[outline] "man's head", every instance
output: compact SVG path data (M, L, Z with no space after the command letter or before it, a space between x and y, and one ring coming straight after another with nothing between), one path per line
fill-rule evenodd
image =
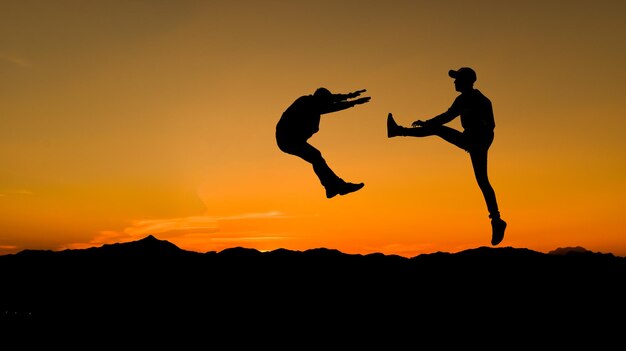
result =
M451 70L447 73L450 77L455 79L454 84L455 82L455 87L457 91L462 92L473 88L473 85L477 79L476 73L472 68L468 67L462 67L457 70Z
M332 96L332 93L327 89L323 87L320 87L314 92L314 96L323 97L328 97Z
M319 103L324 104L331 104L333 101L333 94L327 89L323 87L320 87L315 91L313 95L317 102Z
M468 67L462 67L457 70L449 70L448 75L452 78L456 79L470 83L472 83L476 82L477 78L475 71L472 68Z

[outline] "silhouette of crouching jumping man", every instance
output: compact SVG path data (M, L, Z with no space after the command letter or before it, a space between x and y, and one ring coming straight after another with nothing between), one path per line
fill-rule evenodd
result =
M473 86L477 78L474 69L467 67L462 67L457 70L450 70L448 74L454 81L455 90L460 93L447 111L426 121L418 120L412 123L412 128L400 127L389 112L387 119L387 132L389 138L400 136L423 137L435 135L469 153L475 177L486 203L492 227L492 234L491 245L498 245L503 239L507 223L501 219L495 192L488 178L488 151L494 139L495 121L491 101L477 89ZM459 116L463 130L462 132L444 125L453 120Z
M346 182L334 173L318 149L307 142L319 129L321 115L339 111L369 102L372 97L362 97L354 100L367 90L363 89L346 94L331 93L328 89L320 87L311 95L305 95L298 98L284 111L276 126L276 141L280 151L299 157L312 165L315 173L326 190L326 197L329 198L354 192L362 188L365 183L354 183Z

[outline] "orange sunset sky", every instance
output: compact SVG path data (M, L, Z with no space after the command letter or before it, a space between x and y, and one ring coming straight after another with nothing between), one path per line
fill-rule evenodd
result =
M421 253L452 252L490 245L491 229L486 206L475 180L468 155L438 138L386 138L386 115L392 111L397 122L406 126L416 119L428 119L446 110L457 95L447 70L471 65L479 75L475 86L492 100L497 128L489 156L490 178L508 227L501 247L510 246L548 252L559 247L578 246L626 257L626 35L626 2L613 0L453 1L389 0L245 1L133 0L56 1L0 0L0 255L28 249L76 249L137 240L151 234L187 250L205 252L240 246L261 250L330 248L353 254L382 253L412 257ZM371 102L322 117L320 132L310 139L337 173L347 181L365 183L363 190L328 200L309 164L278 149L273 135L277 120L294 99L322 86L343 93L366 88ZM458 118L449 125L461 127Z

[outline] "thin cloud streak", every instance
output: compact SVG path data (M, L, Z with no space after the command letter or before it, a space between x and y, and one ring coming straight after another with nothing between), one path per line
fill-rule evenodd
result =
M12 55L5 53L0 53L0 60L22 68L29 68L34 66L34 64L29 60Z
M0 196L20 195L33 195L35 194L31 191L27 190L11 190L7 191L3 192L5 193L0 193Z
M131 226L124 229L124 232L134 237L138 235L156 234L175 231L217 231L217 221L215 218L208 216L193 216L191 217L174 218L166 219L142 220L137 220L133 221Z
M269 211L271 212L255 213L251 213L232 216L219 217L215 217L216 220L230 220L251 219L275 218L293 218L290 216L285 215L278 211Z
M210 235L220 231L219 221L232 221L256 219L281 219L290 217L279 211L268 211L270 212L246 213L229 216L212 216L208 215L158 219L141 219L132 221L131 225L120 231L110 230L104 230L87 243L74 243L64 247L68 249L80 249L98 246L106 244L139 240L149 235L157 236L163 240L170 240L191 241L195 238L212 241L239 241L284 240L284 237L269 236L265 237L260 232L258 236L251 236L249 231L245 232L231 233L226 238L222 232L219 238Z

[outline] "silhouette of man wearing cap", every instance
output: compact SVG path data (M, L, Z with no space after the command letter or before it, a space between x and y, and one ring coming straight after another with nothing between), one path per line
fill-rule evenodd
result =
M445 112L425 121L419 120L412 123L412 127L401 127L396 122L390 112L387 118L387 133L389 138L400 136L423 137L435 135L454 145L468 152L470 156L476 180L484 197L491 220L492 230L491 245L498 245L503 239L507 223L501 219L495 192L488 178L487 166L488 152L494 138L495 121L491 101L477 89L473 88L477 78L474 69L467 67L462 67L457 70L449 70L448 75L454 79L455 90L460 92L449 109ZM463 130L462 132L444 125L453 120L459 116Z
M276 126L276 139L279 149L284 152L301 158L311 164L315 173L326 190L326 197L329 198L354 192L362 188L364 183L354 183L346 182L335 174L329 166L318 149L308 143L308 139L319 131L321 115L339 111L369 102L371 97L362 97L351 101L367 90L360 90L346 94L333 94L326 88L320 87L311 95L305 95L298 98L284 111Z

